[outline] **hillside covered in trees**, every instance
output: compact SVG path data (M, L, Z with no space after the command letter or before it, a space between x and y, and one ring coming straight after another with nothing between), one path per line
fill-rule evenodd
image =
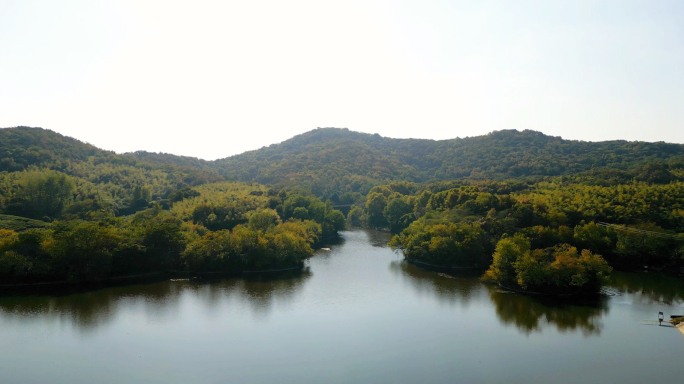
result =
M279 191L257 183L227 182L206 161L169 155L140 152L118 155L42 129L16 128L0 130L0 157L4 168L0 172L0 285L47 282L86 282L126 276L172 271L199 274L299 268L323 239L333 236L346 225L344 214L307 192Z
M226 272L287 268L300 265L322 239L333 236L347 224L387 230L396 234L390 244L409 260L446 267L489 269L486 277L508 287L556 293L583 293L597 290L613 267L628 268L645 265L674 269L684 267L684 247L679 235L684 229L684 145L618 141L596 143L565 140L532 131L500 131L478 137L440 141L390 138L331 128L313 130L279 144L216 161L145 152L117 154L47 130L23 127L0 129L0 282L83 281L168 270Z
M334 201L345 193L367 193L373 186L395 181L425 182L456 179L487 180L525 179L586 173L583 177L584 182L592 178L598 183L639 181L664 183L679 179L670 172L670 167L680 168L684 162L684 145L678 144L617 141L595 142L574 141L545 135L539 132L510 130L498 131L482 136L438 141L418 139L396 139L335 128L316 129L271 146L214 161L143 151L121 154L105 151L48 130L24 127L0 129L0 172L15 172L35 167L55 170L85 179L95 184L113 182L130 185L143 179L154 181L151 195L160 196L169 190L168 184L198 185L222 180L255 182L280 187L304 187L321 198L330 198Z
M396 139L332 128L324 128L308 132L281 143L218 161L214 164L222 175L231 179L289 186L306 185L318 196L331 196L335 193L356 192L366 193L373 184L400 180L414 182L460 179L485 180L567 175L601 169L622 174L628 173L655 161L663 168L669 162L684 163L684 145L678 144L617 141L595 142L571 141L533 131L500 130L483 136L438 141L414 139ZM625 176L629 178L641 176L636 172Z

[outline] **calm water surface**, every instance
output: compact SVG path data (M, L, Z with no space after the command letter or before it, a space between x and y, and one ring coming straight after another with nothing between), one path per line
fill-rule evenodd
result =
M653 325L659 310L668 315L684 313L684 287L679 280L656 274L615 274L613 285L602 299L580 302L559 302L500 292L494 287L480 283L476 276L452 276L424 270L406 263L385 246L387 234L357 230L343 233L343 240L326 251L320 251L308 262L308 271L274 279L231 279L213 282L173 281L112 288L59 296L0 297L0 383L445 383L505 382L516 383L634 383L680 381L684 374L684 336L675 329Z

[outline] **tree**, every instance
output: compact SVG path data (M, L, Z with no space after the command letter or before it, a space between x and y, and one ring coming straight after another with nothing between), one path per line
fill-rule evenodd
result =
M210 232L205 235L190 245L184 253L182 258L185 268L191 271L220 271L225 272L236 271L240 269L242 261L239 256L238 250L235 239L229 230L221 230L214 232Z
M55 259L54 267L73 281L88 281L97 280L109 277L112 267L112 259L122 240L116 229L102 225L96 222L85 222L71 221L73 222L59 223L54 230L53 241L47 243L46 251L50 252Z
M264 210L252 212L249 218L248 223L248 227L253 230L257 231L266 232L271 228L281 223L280 218L275 210L269 209L262 209Z
M199 192L193 189L187 188L183 188L169 195L168 200L173 203L176 202L182 201L182 200L190 198L199 196L200 194Z
M517 284L517 274L515 268L515 262L530 250L530 242L526 237L517 234L516 236L500 239L496 246L492 264L485 274L485 278L492 280L503 285Z
M559 244L553 247L542 249L529 249L529 240L517 234L512 238L504 238L498 242L494 256L494 261L485 275L486 278L505 286L516 287L525 290L554 294L597 293L603 284L607 281L612 269L602 257L587 250L583 250L580 254L576 248L568 244Z
M386 220L383 214L387 203L385 196L381 193L375 192L371 192L367 197L366 206L366 210L369 216L369 223L372 227L381 228L386 225Z
M187 241L181 229L181 221L173 217L162 215L158 216L144 223L140 231L142 235L142 244L145 248L145 253L148 261L148 265L151 270L163 270L175 267L175 262L179 259L180 254L186 249Z
M405 197L401 196L393 199L387 204L383 211L384 216L389 225L391 233L397 233L404 229L407 225L406 221L410 221L407 217L402 223L402 219L406 214L411 214L413 210L413 206L408 203Z
M331 227L331 231L334 233L339 231L344 230L346 222L344 215L341 211L337 210L331 210L325 215L325 220Z
M130 207L135 210L144 208L148 206L151 199L151 191L149 187L138 185L134 187L130 203Z
M354 206L349 212L347 216L347 221L348 221L350 225L354 226L359 227L363 225L363 218L364 212L362 208L357 206Z
M616 247L616 253L621 256L620 261L626 264L647 264L651 263L660 264L677 259L676 253L679 243L674 239L667 236L669 233L653 223L645 223L633 226L626 230L618 231Z
M609 255L613 252L617 238L617 234L611 229L606 227L600 226L593 222L583 225L579 225L574 228L574 235L573 244L582 249L587 249L605 256Z
M292 213L292 217L296 219L302 220L306 220L309 219L309 213L307 209L303 207L296 207L293 211Z
M51 218L58 216L66 205L72 200L75 192L75 185L72 179L65 174L54 171L36 171L28 172L19 182L19 190L13 197L9 203L8 212L16 215L40 219Z

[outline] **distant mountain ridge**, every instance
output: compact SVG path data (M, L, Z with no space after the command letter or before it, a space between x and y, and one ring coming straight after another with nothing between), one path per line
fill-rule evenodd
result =
M684 158L684 144L617 141L591 142L568 140L534 131L501 130L481 136L445 140L397 139L336 128L321 128L298 135L281 143L215 161L207 161L195 158L142 151L118 155L48 130L24 127L0 129L0 171L18 171L32 165L40 166L48 164L54 169L67 169L66 164L95 157L101 162L140 164L161 169L169 166L212 174L229 180L248 181L292 187L299 186L309 187L318 195L326 195L335 191L362 191L377 183L398 180L418 182L467 178L472 179L503 179L525 177L570 175L582 172L610 169L629 171L654 162L661 162L666 169L668 161L682 162Z
M101 149L92 145L47 129L27 127L16 127L12 128L0 128L0 171L15 171L24 169L31 165L40 166L49 162L54 166L73 161L85 161L92 157L109 159L116 162L121 162L121 158L161 164L170 164L182 167L201 168L207 169L211 168L211 162L197 158L170 154L141 151L119 154L112 151Z
M502 130L481 136L446 140L395 139L334 128L320 128L294 137L284 142L216 161L215 165L221 174L230 179L268 183L282 183L288 185L302 183L325 189L330 183L334 189L338 181L355 182L360 178L378 181L403 180L415 182L424 182L437 179L502 179L535 176L552 176L567 175L598 169L630 170L655 161L664 161L684 156L684 145L680 144L618 141L590 142L567 140L534 131ZM325 186L318 182L323 179Z
M79 195L76 200L110 207L120 213L131 206L136 191L146 196L149 201L160 201L176 191L193 186L225 180L210 163L203 160L172 155L141 152L120 154L100 149L94 146L49 130L39 128L18 127L0 129L0 210L6 209L10 203L9 199L20 186L17 180L25 179L22 170L31 173L41 173L47 171L57 171L72 177L78 187Z

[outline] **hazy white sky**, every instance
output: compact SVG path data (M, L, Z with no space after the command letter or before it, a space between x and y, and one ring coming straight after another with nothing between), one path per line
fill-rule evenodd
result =
M0 0L0 127L23 125L47 128L119 152L143 149L214 159L273 144L317 127L340 127L392 137L411 137L441 139L480 135L498 129L532 129L566 138L597 141L612 139L684 142L684 1L520 1L245 1L134 1Z

